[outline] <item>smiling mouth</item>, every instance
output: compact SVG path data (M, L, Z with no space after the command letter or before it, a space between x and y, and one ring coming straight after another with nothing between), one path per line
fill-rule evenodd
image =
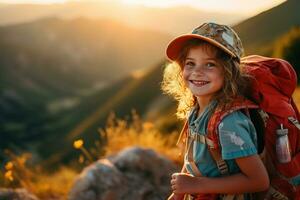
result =
M205 85L209 83L208 81L200 81L194 80L190 80L190 82L196 86L200 87Z

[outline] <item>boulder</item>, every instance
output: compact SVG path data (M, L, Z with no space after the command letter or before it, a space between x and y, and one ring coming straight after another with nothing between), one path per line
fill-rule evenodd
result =
M101 159L87 167L83 171L76 179L72 188L69 193L69 200L151 200L158 200L165 199L170 193L170 180L171 174L179 170L177 166L168 159L158 154L150 149L145 149L138 147L131 147L124 150L117 154L106 159Z

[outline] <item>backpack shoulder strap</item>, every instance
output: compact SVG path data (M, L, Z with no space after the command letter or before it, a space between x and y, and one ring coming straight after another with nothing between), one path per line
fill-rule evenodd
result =
M212 149L216 149L220 150L219 136L218 133L218 127L222 120L228 115L235 111L240 110L244 110L249 117L249 109L256 109L260 107L251 101L243 97L237 97L230 105L224 108L217 107L215 111L209 120L207 130L207 138L213 141L214 145L209 147Z
M225 175L229 173L229 171L228 167L226 163L223 159L221 155L221 148L220 144L218 131L218 127L224 117L233 112L239 110L245 110L247 114L248 113L249 113L248 109L253 108L258 108L258 106L249 100L248 100L243 97L238 97L232 102L230 106L228 106L225 108L217 108L215 112L212 115L208 123L207 134L207 138L213 141L213 145L209 145L209 150L212 157L215 161L221 174Z
M186 138L187 138L188 125L188 121L187 119L184 123L183 127L179 135L176 145L179 146L180 146L181 143L185 143Z

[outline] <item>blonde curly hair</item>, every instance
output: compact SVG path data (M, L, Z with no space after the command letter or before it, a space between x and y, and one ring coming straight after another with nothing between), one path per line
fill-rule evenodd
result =
M183 73L184 63L187 55L190 49L195 47L200 46L210 55L214 56L219 64L223 67L224 75L224 83L220 91L216 93L212 98L218 101L218 106L223 106L221 107L229 106L235 97L245 95L245 91L247 90L250 76L244 72L242 66L237 59L233 58L229 55L217 47L212 45L209 43L199 39L191 39L185 44L176 60L172 62L167 64L164 70L163 76L163 80L161 84L161 88L165 93L170 95L175 98L178 102L177 112L176 114L179 119L186 119L188 113L197 102L196 97L192 94L190 90L185 84L183 77Z

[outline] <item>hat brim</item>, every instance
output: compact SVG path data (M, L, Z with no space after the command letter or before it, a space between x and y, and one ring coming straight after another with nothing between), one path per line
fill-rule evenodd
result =
M221 49L233 57L235 57L236 59L237 56L223 45L214 40L210 38L195 34L187 34L180 36L171 41L168 45L166 51L167 58L172 61L173 61L177 60L180 52L183 47L188 40L196 38L197 39L203 40Z

